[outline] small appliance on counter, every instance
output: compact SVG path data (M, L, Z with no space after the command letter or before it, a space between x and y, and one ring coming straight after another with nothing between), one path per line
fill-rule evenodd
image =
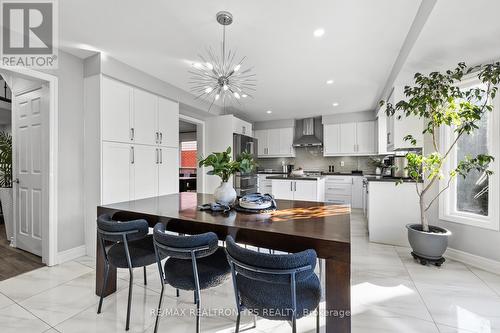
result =
M408 164L408 161L405 156L393 156L392 161L391 176L397 178L407 178L409 177L407 168Z
M286 174L290 174L293 171L294 165L290 164L285 164L284 160L283 162L282 160L282 172Z

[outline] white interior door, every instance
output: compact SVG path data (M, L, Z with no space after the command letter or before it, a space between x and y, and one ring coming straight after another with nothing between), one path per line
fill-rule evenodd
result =
M160 154L159 149L155 146L146 146L134 145L134 200L156 196L158 192L158 178L157 169L160 159Z
M16 96L14 110L15 123L14 138L14 152L15 156L14 167L14 217L16 233L16 246L31 253L42 256L42 236L48 231L43 229L47 222L48 202L46 177L48 170L48 144L48 136L46 132L48 113L48 87L43 86L39 88Z
M176 148L170 148L160 147L159 150L160 154L159 158L158 171L158 187L158 195L164 195L169 194L178 193L179 189L179 150Z

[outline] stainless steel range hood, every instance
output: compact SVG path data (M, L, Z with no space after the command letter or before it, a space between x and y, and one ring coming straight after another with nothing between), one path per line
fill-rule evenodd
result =
M321 147L323 144L321 137L322 137L320 128L321 122L316 120L315 118L308 118L300 120L296 120L295 129L295 137L293 145L295 147ZM319 124L315 124L316 121Z

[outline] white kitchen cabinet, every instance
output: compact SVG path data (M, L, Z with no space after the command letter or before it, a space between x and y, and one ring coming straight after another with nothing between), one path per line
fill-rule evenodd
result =
M268 134L267 130L255 130L254 132L254 136L258 141L258 157L263 157L267 154L268 144Z
M288 180L272 180L272 193L275 198L275 199L290 200L294 200L294 186L293 188L294 181Z
M324 156L340 156L363 155L373 154L376 153L375 121L369 121L365 122L356 122L336 124L324 124Z
M328 156L338 154L340 153L340 124L328 124L324 126L324 136L323 140L324 150L324 156Z
M155 95L139 89L134 89L133 106L133 117L134 121L133 126L133 132L134 142L140 144L154 145L157 144L158 137L157 124L158 97Z
M255 130L254 135L258 140L258 157L262 158L273 157L295 157L295 151L293 147L294 128L279 128L277 129L273 129Z
M257 190L259 193L266 194L271 194L272 192L272 181L268 179L267 178L268 175L266 174L258 174L257 179Z
M363 183L363 177L357 176L353 176L352 189L352 208L357 208L362 209L363 207L363 198L364 198L363 194L364 190Z
M102 107L101 126L102 138L103 140L119 142L129 142L132 140L133 116L132 110L133 88L130 86L118 81L103 76L102 83Z
M168 147L178 148L179 144L179 104L176 102L160 97L159 96L158 103L158 127L159 143L161 146Z
M236 117L233 117L233 133L240 134L248 136L252 136L252 124Z
M345 154L353 154L357 152L356 147L357 142L356 123L344 123L340 125L340 153Z
M133 145L133 157L134 179L134 188L133 199L137 200L154 196L158 194L158 174L157 170L158 152L158 148L154 146L142 145Z
M387 151L411 149L412 148L423 148L423 132L424 120L414 116L407 117L397 112L394 116L387 116L386 121ZM389 102L394 104L405 98L402 87L395 87L389 98ZM403 140L408 135L412 135L417 142L415 147L408 141ZM401 119L397 119L399 115L402 115ZM383 109L385 113L385 108L383 108Z
M131 193L133 193L133 146L129 144L112 142L104 142L102 146L102 196L102 204L107 204L131 200Z
M318 201L317 192L317 185L316 181L295 181L294 184L294 200L309 201Z
M285 179L281 180L272 179L272 192L273 196L277 199L291 200L312 201L316 201L320 202L324 201L324 179L312 180L297 180Z
M377 153L376 140L376 132L375 128L376 122L374 121L369 121L365 122L360 122L356 123L356 136L357 140L356 153L361 154L373 154Z
M158 161L158 195L164 195L171 194L179 192L179 182L177 176L179 171L178 167L179 163L179 152L178 148L164 147L159 147L158 150L159 154Z

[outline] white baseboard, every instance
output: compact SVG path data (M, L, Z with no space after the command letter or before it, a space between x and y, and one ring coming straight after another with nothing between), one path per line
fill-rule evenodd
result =
M86 256L86 247L87 246L83 245L68 250L62 251L57 254L57 263L59 264L73 260L82 256Z
M464 252L456 249L448 248L445 254L445 257L467 264L471 266L479 268L489 272L491 272L496 274L500 274L500 262L494 260Z

